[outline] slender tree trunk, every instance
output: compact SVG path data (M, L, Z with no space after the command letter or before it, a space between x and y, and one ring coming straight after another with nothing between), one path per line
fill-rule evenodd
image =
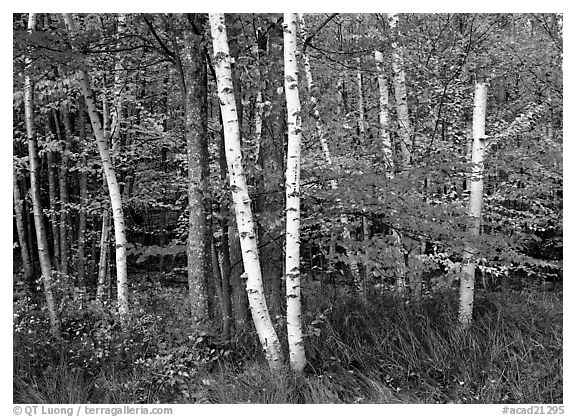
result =
M274 321L285 313L285 303L282 279L283 273L283 227L277 220L282 217L285 204L283 195L284 183L284 173L285 102L278 92L283 86L282 79L282 27L278 24L274 24L264 36L267 40L268 47L262 52L259 70L263 72L260 78L266 81L263 96L264 100L270 103L270 109L263 116L263 130L259 150L259 158L256 162L261 169L256 177L257 196L255 207L258 214L258 241L260 248L260 256L265 295L271 316Z
M318 107L318 101L315 93L315 86L313 79L309 57L306 51L303 49L302 54L304 64L305 84L309 94L310 104L312 108L312 112L316 125L316 132L320 141L325 160L330 167L332 164L332 160L327 140L324 134L323 129L322 121ZM304 42L307 36L307 32L303 13L298 13L300 28L300 36L303 42Z
M104 208L102 216L102 226L99 245L100 247L100 253L98 271L97 286L96 295L98 299L103 300L104 296L106 293L108 277L108 258L109 236L110 228L109 209Z
M358 58L357 82L358 104L357 102L358 110L358 122L359 140L359 144L363 144L366 131L365 120L364 101L362 77L362 72L360 66L360 58Z
M473 132L472 121L468 120L466 122L466 144L465 148L466 156L466 161L471 161L472 159ZM464 191L470 191L470 174L471 173L467 172L465 178Z
M64 275L68 275L69 250L68 229L71 222L69 207L68 176L69 155L71 151L72 143L72 130L69 119L69 115L67 109L63 109L62 113L65 129L65 141L61 142L62 148L60 165L59 170L59 178L60 204L61 210L60 217L61 271ZM58 112L54 112L55 123L58 124Z
M386 73L384 69L384 61L383 54L379 51L374 51L375 56L379 90L379 108L380 138L382 142L382 149L387 172L391 175L394 171L394 162L392 142L390 137L389 114L389 101L388 82L386 77Z
M110 129L110 137L113 150L120 148L120 137L122 117L123 101L123 96L124 86L122 82L122 74L124 70L124 55L120 53L114 67L113 102L113 109L111 113L112 119ZM117 32L116 36L118 40L123 36L126 30L126 14L122 13L119 13L117 19Z
M98 265L96 261L98 254L98 236L97 232L93 232L91 240L90 259L91 260L90 265L89 272L88 274L92 283L95 280L97 286L98 279L97 270ZM98 222L96 217L94 215L93 219L93 223L96 225Z
M399 43L399 31L397 27L398 21L398 14L390 13L388 16L393 39L392 46L392 66L394 78L394 85L397 116L399 127L399 136L401 153L400 162L402 172L407 170L411 162L408 145L411 141L411 132L407 97L406 80L404 65L404 59L402 47Z
M246 286L245 277L242 273L244 269L243 259L243 254L240 243L239 232L235 217L229 220L228 225L228 230L230 269L230 282L232 293L233 314L236 333L239 333L247 328L249 323L250 307Z
M18 237L22 260L24 274L26 282L30 282L33 280L32 267L29 252L29 246L25 230L23 208L22 200L18 180L18 174L13 167L13 189L14 207Z
M256 231L246 182L242 163L239 128L233 87L229 53L224 14L210 14L210 24L213 41L215 66L217 77L218 91L224 128L226 153L230 183L240 238L246 278L246 286L253 320L268 363L272 370L280 370L283 365L283 358L280 343L271 320L264 295L262 278L258 251Z
M29 245L29 249L30 259L32 267L32 275L33 277L37 276L37 265L39 265L39 262L37 262L37 254L34 248L37 247L35 243L34 223L34 219L33 210L29 205L27 201L23 199L23 207L24 217L25 221L26 233L28 237ZM34 292L36 288L36 284L33 279L30 283L30 287ZM23 195L27 195L26 187L26 183L24 180L23 185Z
M229 217L229 203L228 198L223 196L220 206L222 237L222 279L224 302L224 307L229 310L224 313L224 320L230 319L230 324L234 322L236 331L239 332L245 328L248 320L249 310L249 305L246 291L245 290L245 284L241 278L241 270L243 269L242 256L235 219ZM222 128L219 157L220 175L221 181L226 181L227 173L225 150L224 132Z
M78 122L79 126L79 143L82 148L79 185L79 203L80 207L79 212L78 231L77 254L77 262L78 284L81 288L86 286L85 268L86 270L85 253L87 219L88 191L88 170L86 153L86 140L85 117L85 107L82 100L78 100L80 101Z
M193 320L198 324L204 322L208 319L208 277L212 276L211 263L211 257L210 230L208 221L209 215L209 194L208 139L207 124L208 118L206 58L203 50L201 34L194 34L189 30L185 30L185 47L182 66L185 73L184 78L186 83L185 112L187 143L189 220L188 225L188 247L187 251L189 295ZM204 30L206 19L205 14L195 14L192 18L200 33Z
M50 149L46 149L46 155L48 172L49 192L49 196L50 222L52 235L54 264L56 270L60 271L60 239L57 203L58 198L57 193L55 169L54 154ZM46 125L47 134L50 131L48 122L47 120Z
M126 251L126 237L124 215L122 205L122 200L119 187L113 165L111 161L107 141L98 115L94 98L94 94L91 87L89 77L85 70L79 70L79 77L81 84L83 94L101 158L109 191L114 223L116 254L117 296L120 314L123 316L129 312ZM69 32L75 32L75 29L71 14L64 14L65 21Z
M459 322L463 328L470 328L472 321L475 271L476 263L475 259L477 251L473 240L480 235L482 212L483 190L485 137L485 125L487 94L487 84L478 81L475 86L473 121L473 142L472 147L470 196L468 214L471 222L468 229L468 235L469 239L466 243L463 255L462 270L460 281L460 291Z
M34 107L33 94L34 86L31 80L30 75L26 74L24 82L24 93L25 115L26 127L30 165L31 194L33 206L38 252L42 274L46 303L50 321L51 331L54 336L59 337L60 333L60 326L56 311L52 286L52 267L48 250L48 245L44 222L40 191L40 163L39 165L33 109ZM35 30L36 20L36 13L30 13L28 23L28 33L30 34ZM26 57L26 64L31 65L31 59Z
M247 295L240 278L240 274L234 279L235 270L241 270L239 265L234 271L231 265L232 253L240 260L241 254L234 245L238 246L240 240L229 237L232 235L232 226L235 222L232 218L229 222L229 201L228 197L223 195L220 201L220 225L222 233L221 244L221 265L223 296L223 334L224 338L230 338L232 323L238 323L236 327L243 327L247 320L248 314L248 308ZM225 150L224 132L222 127L220 132L219 163L220 178L224 184L227 180L227 173ZM231 286L232 281L238 285ZM236 304L232 300L237 300ZM219 120L222 122L221 115Z
M301 109L298 88L298 67L296 57L296 25L297 15L293 13L285 13L283 25L284 31L284 76L288 118L288 144L286 174L286 259L285 265L287 316L287 332L289 348L290 364L293 371L300 372L304 369L306 362L302 332L300 266L300 170L301 148L301 135L302 125L300 113Z
M223 335L224 339L230 338L231 333L232 311L232 302L230 280L229 282L230 273L229 254L224 254L225 249L224 240L222 240L221 268L220 268L222 279L222 302L223 324Z
M392 233L394 240L392 247L392 249L394 252L394 256L396 267L396 283L395 281L396 291L397 295L402 298L406 295L406 276L404 255L401 248L402 244L401 238L399 233L393 228Z
M211 240L211 258L212 274L214 278L215 296L217 302L216 304L220 306L220 313L222 318L222 322L224 325L224 319L223 321L224 313L223 314L224 306L223 300L222 279L222 271L221 271L218 253L214 240ZM219 316L216 313L215 316ZM215 311L218 309L214 309Z
M303 47L302 54L304 65L305 84L308 91L310 103L312 108L312 112L316 125L316 132L320 141L324 159L328 167L331 167L333 162L328 142L324 134L321 116L318 107L318 103L314 81L308 54ZM303 43L304 43L307 36L307 31L303 12L298 14L300 29L300 37ZM335 190L338 186L336 179L330 179L330 187ZM329 254L332 255L334 254L335 245L331 243L329 249ZM343 89L343 80L341 75L338 84L338 89ZM335 241L334 236L332 236L331 242ZM330 264L326 267L330 270Z
M256 95L255 103L254 124L254 160L258 161L260 151L262 132L262 123L263 109L264 105L263 103L262 92L258 91Z

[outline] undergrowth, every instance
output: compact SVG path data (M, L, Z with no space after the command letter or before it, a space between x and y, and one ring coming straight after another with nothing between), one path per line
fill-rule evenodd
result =
M111 310L81 293L69 295L62 305L63 338L57 340L49 338L47 315L28 296L18 296L14 309L14 403L562 403L562 294L534 292L478 293L475 302L474 326L468 331L459 330L456 320L457 294L442 293L415 304L389 296L373 296L366 305L341 293L336 304L325 294L306 294L305 341L308 363L303 376L288 372L271 373L263 360L256 337L252 332L244 332L225 342L213 331L191 331L184 290L143 283L140 288L134 288L133 310L123 332ZM282 338L286 336L281 322L277 329Z

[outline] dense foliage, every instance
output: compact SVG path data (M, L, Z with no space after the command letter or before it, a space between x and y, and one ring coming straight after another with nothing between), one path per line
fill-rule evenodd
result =
M35 32L26 31L28 14L14 14L13 165L16 187L22 199L24 239L14 229L14 402L81 402L362 402L562 403L562 294L544 292L562 286L562 143L563 139L562 16L554 14L401 14L396 36L385 14L306 14L309 37L304 45L315 81L310 91L300 79L303 125L301 261L308 365L304 376L275 376L264 368L256 336L246 321L245 289L223 149L223 133L209 32L192 14L127 14L121 30L117 14L74 14L79 30L71 36L59 14L40 14ZM226 16L242 138L243 161L256 216L266 292L278 333L285 339L285 305L283 298L284 181L286 132L283 84L281 14L230 14ZM198 329L191 320L186 284L189 213L185 67L189 32L201 37L207 63L207 203L214 272L206 278L211 321ZM456 289L467 242L471 130L474 84L480 78L489 84L482 234L475 240L479 296L476 301L474 326L468 333L458 330ZM77 69L89 70L100 119L108 133L126 219L131 313L121 320L115 307L113 236L103 240L103 216L111 206L78 81ZM42 291L32 200L23 93L25 75L34 82L34 122L41 166L40 193L54 273L57 312L62 324L61 338L51 338ZM384 53L389 96L389 128L396 160L402 149L390 57L399 45L403 51L410 120L409 168L390 173L382 151L378 80L374 50ZM232 335L223 334L224 276L229 278L233 315ZM316 122L321 124L331 155L331 164L324 155ZM33 262L31 274L25 273L23 250ZM398 276L406 280L407 293L397 294ZM122 104L118 115L113 114L119 96ZM109 129L119 119L117 136ZM421 295L412 283L421 281Z

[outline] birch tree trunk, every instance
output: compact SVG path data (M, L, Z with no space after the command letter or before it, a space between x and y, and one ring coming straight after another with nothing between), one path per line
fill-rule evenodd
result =
M67 193L66 182L63 174L63 170L64 163L67 163L65 153L65 140L61 129L58 112L53 108L51 112L55 127L56 135L58 142L58 149L60 149L60 164L58 165L53 163L53 173L55 184L57 179L57 193L59 197L59 211L57 214L59 221L54 227L58 237L59 246L58 253L59 254L57 268L60 273L67 274L68 259L67 232L66 227L67 223L65 214L66 212Z
M360 145L364 140L364 136L366 132L365 121L364 100L363 89L362 76L362 72L360 66L360 58L358 58L357 83L358 101L357 105L358 107L358 128L360 140L359 139Z
M383 55L379 50L374 52L375 57L379 91L379 111L380 137L382 144L382 149L388 175L392 174L394 171L394 163L392 142L390 137L389 114L389 100L388 83L384 66L384 60Z
M120 54L115 64L114 71L113 96L113 104L112 117L110 129L110 137L113 151L119 147L123 104L123 87L121 74L124 70L124 55ZM117 30L116 37L118 40L122 37L126 30L126 14L122 13L119 13L117 19Z
M224 14L209 14L211 32L213 40L215 71L217 76L218 94L220 102L224 129L226 156L231 188L242 251L246 280L246 287L253 320L268 363L272 370L279 370L284 365L280 343L270 318L263 290L263 285L258 251L256 231L242 161L239 130L230 63L230 55L227 38Z
M40 164L39 164L33 111L34 105L34 86L29 74L26 72L24 83L24 95L25 119L30 165L31 194L33 206L35 228L36 232L38 253L42 274L45 296L50 323L51 331L54 336L59 337L60 333L60 326L55 307L54 297L52 289L52 267L48 250L48 245L44 222L40 191ZM30 34L35 30L36 22L36 13L30 13L28 23L28 33ZM24 60L27 65L31 65L32 59L28 57Z
M310 62L309 61L309 56L305 50L303 50L302 55L304 64L305 84L309 94L310 100L310 104L312 108L312 113L315 120L317 134L320 141L325 160L330 167L332 164L332 160L327 140L324 134L322 124L322 120L317 106L318 102L315 92ZM303 43L307 36L307 31L305 23L304 14L300 12L298 15L300 27L300 36ZM335 188L334 179L331 184L333 189Z
M108 186L114 222L117 284L117 297L120 316L125 316L129 310L127 273L126 250L126 237L124 216L120 191L113 165L111 161L108 146L97 111L94 99L94 94L91 87L89 77L86 71L82 69L78 73L87 109L95 136L105 175ZM71 33L75 32L75 28L71 13L66 13L64 16L67 28Z
M462 327L466 329L470 327L472 322L475 272L476 264L475 257L477 253L473 240L480 235L482 212L483 188L485 137L485 125L487 94L487 84L482 82L477 82L475 86L473 121L473 139L471 156L470 197L468 211L470 222L468 229L468 237L463 254L462 269L460 280L460 302L458 319Z
M102 225L100 241L100 254L98 266L98 273L96 295L99 300L103 300L107 288L108 264L109 231L110 231L109 209L105 208L102 215Z
M82 149L79 184L79 210L78 231L77 254L77 263L78 283L80 287L85 287L86 283L85 275L86 277L85 246L86 238L87 216L88 194L88 171L87 160L85 152L86 149ZM85 107L81 99L78 112L79 140L80 147L86 147L85 112L84 114Z
M23 205L19 186L18 175L14 167L13 169L13 187L14 209L16 218L16 222L18 238L21 253L24 275L27 283L31 282L33 278L32 269L32 265L29 253L29 247L25 230Z
M221 217L220 224L222 232L221 245L221 263L223 302L223 336L226 340L231 334L232 321L236 326L236 330L243 328L247 320L248 312L248 305L246 292L243 288L239 288L239 284L243 284L240 279L235 276L231 266L232 255L241 252L236 249L238 240L233 237L234 228L235 223L233 219L229 219L229 201L227 197L223 196L220 202L220 213ZM220 179L224 182L227 180L224 135L222 128L219 152L219 157ZM241 258L240 253L238 258Z
M54 267L60 272L60 239L57 204L57 193L55 169L54 156L53 152L47 148L46 153L47 167L48 171L49 193L49 202L50 216L49 216L52 235ZM48 117L46 120L46 133L50 132ZM51 135L51 139L53 139L52 134Z
M402 47L399 43L399 31L397 27L398 21L398 14L391 12L388 16L393 39L392 46L392 66L394 78L394 86L397 116L399 127L399 136L401 153L400 162L400 167L401 171L407 170L410 165L410 153L408 145L411 141L411 132L408 107L404 63L404 59Z
M68 174L69 156L72 145L72 129L70 124L68 110L63 108L62 115L65 128L65 141L62 142L62 148L60 165L59 170L59 178L60 204L61 210L60 217L61 271L64 275L68 275L69 249L68 229L71 222L71 218L69 210ZM55 111L55 122L58 123L57 113Z
M300 170L301 148L301 133L302 125L300 113L301 109L298 88L298 67L296 57L296 23L297 15L293 13L285 13L283 22L284 34L284 42L285 92L287 105L288 133L288 143L286 173L286 256L285 268L286 282L287 324L287 334L289 347L290 365L295 372L301 372L306 364L306 360L302 336L300 266Z

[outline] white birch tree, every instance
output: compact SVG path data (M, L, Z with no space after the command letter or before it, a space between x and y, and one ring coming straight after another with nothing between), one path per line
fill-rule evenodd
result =
M458 319L460 324L463 328L469 328L472 321L476 261L474 260L477 251L472 240L480 235L483 195L484 156L485 150L485 125L487 94L487 84L482 82L477 82L475 86L473 120L473 139L471 153L470 195L468 211L470 222L468 229L468 236L470 240L465 244L462 263L462 270L460 280L460 298Z
M18 178L19 175L14 165L13 170L13 188L14 208L18 238L22 260L24 275L27 282L31 282L33 278L33 269L29 251L29 247L25 230L24 221L24 216L23 201L21 196Z
M389 13L388 17L392 34L392 67L394 79L394 86L397 117L399 128L399 137L401 153L399 164L402 171L408 170L410 163L410 153L408 145L411 141L411 132L407 99L406 78L404 66L404 60L403 49L399 42L399 31L397 27L398 23L398 14L394 13Z
M394 172L393 159L393 150L390 136L389 125L389 100L388 83L385 70L384 69L384 58L382 52L376 50L374 53L376 64L379 92L379 109L380 137L382 144L382 151L386 165L387 175L389 176Z
M30 169L30 186L32 199L35 227L37 239L37 246L48 313L50 321L50 327L53 335L59 336L60 332L60 324L56 311L54 297L52 288L53 284L52 275L52 265L50 260L47 237L45 228L43 211L41 202L40 185L40 165L38 155L36 133L34 123L34 85L28 72L32 63L32 58L28 56L25 58L26 70L24 82L24 99L25 121L28 146ZM27 29L30 34L35 30L37 14L30 12Z
M280 370L283 366L283 357L279 340L271 320L264 295L262 276L257 243L257 237L252 209L242 162L239 125L233 86L229 48L224 14L220 13L209 14L211 34L213 41L214 61L224 132L226 158L240 241L246 281L246 289L254 323L269 366L273 370Z
M106 136L103 130L97 110L93 91L90 82L89 76L86 70L80 68L78 75L80 82L88 113L96 140L109 192L112 209L112 214L114 225L117 284L117 297L119 312L121 316L125 316L129 311L127 271L126 246L127 243L123 208L121 195L119 186L111 159ZM72 33L76 32L75 25L71 13L63 14L67 30Z
M284 34L284 55L285 91L287 107L288 141L286 172L286 265L287 328L290 362L291 369L299 373L303 370L306 363L302 332L301 305L300 248L300 178L301 138L302 122L300 113L301 109L298 88L298 68L296 56L296 25L297 15L293 13L285 13L283 22Z
M332 165L332 160L327 140L323 130L322 121L318 107L318 101L314 89L315 85L313 79L309 57L309 55L303 47L302 55L304 66L305 84L309 94L310 100L310 104L312 108L312 114L315 120L316 126L316 131L321 144L322 149L326 163L330 166ZM300 29L300 38L304 44L307 37L307 31L303 12L298 14ZM336 188L334 179L331 183L332 188Z

